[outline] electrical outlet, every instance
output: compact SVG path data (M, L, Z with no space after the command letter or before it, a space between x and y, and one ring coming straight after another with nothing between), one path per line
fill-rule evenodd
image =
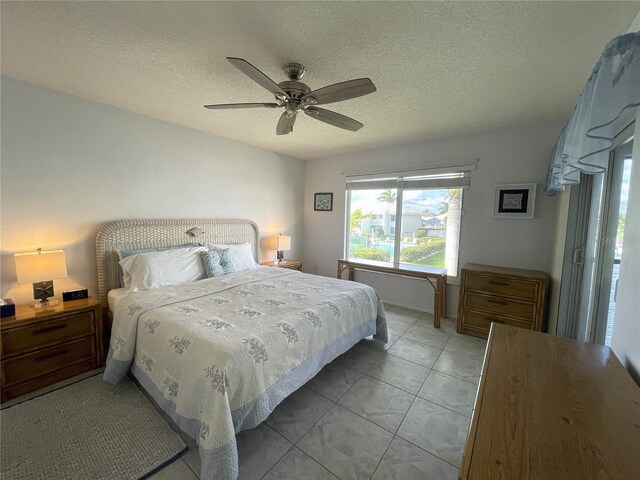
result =
M314 263L312 266L312 270L313 272L317 272L318 271L318 267L317 264Z

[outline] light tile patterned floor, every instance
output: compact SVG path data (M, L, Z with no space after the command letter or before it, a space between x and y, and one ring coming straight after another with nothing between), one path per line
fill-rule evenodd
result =
M262 425L238 435L240 480L332 480L369 479L373 480L456 479L476 394L486 341L454 332L455 323L445 318L440 329L434 329L431 315L401 307L387 306L387 316L391 334L389 345L366 339L326 367L313 379L283 402ZM190 442L190 449L184 457L152 476L153 480L197 480L201 468L197 447Z

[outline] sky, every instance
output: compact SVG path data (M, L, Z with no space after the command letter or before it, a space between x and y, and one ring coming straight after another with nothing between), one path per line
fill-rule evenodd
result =
M403 211L411 211L422 212L427 208L433 211L437 215L440 209L444 205L443 198L447 191L446 189L439 190L432 189L428 190L404 190ZM363 214L370 213L381 213L387 210L395 210L395 202L389 206L389 204L378 202L377 198L383 190L351 190L351 211L361 208ZM395 188L392 192L396 192Z

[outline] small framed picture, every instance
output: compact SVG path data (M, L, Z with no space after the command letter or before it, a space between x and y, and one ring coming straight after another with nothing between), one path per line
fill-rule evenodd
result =
M493 218L525 218L530 219L534 217L534 211L536 187L535 183L529 184L495 185L494 209Z
M315 193L314 198L314 211L332 211L333 203L333 193Z

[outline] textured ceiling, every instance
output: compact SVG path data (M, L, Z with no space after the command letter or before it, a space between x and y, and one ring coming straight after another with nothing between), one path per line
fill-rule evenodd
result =
M1 67L4 75L302 159L310 159L407 143L424 141L567 118L606 42L625 31L640 8L637 2L290 2L1 2ZM302 115L291 135L275 136L280 109L205 111L202 104L273 101L273 97L226 61L226 55L245 58L278 82L286 79L280 68L286 62L301 62L308 68L303 81L313 89L352 78L371 77L379 90L372 95L325 106L366 124L358 133L343 131Z

